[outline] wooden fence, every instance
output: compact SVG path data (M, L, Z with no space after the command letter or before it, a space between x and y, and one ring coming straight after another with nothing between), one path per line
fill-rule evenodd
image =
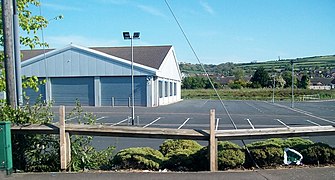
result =
M149 138L168 139L180 139L203 140L209 140L210 158L210 171L217 171L218 167L217 156L217 140L234 140L257 139L264 139L278 137L283 138L287 137L310 136L322 136L335 135L335 126L311 126L305 127L273 128L251 129L227 130L215 130L215 109L210 110L209 118L210 130L186 129L156 128L147 128L128 126L118 126L96 125L70 124L65 124L65 107L61 106L59 110L60 118L59 123L42 125L33 124L28 126L13 126L11 129L13 133L36 134L60 134L60 152L61 170L66 170L71 158L71 149L70 135L85 135L100 136L123 137Z

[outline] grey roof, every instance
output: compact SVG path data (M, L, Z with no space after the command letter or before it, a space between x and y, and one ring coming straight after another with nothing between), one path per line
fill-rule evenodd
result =
M313 77L315 78L310 78L310 80L311 84L315 85L319 83L321 83L323 85L328 85L332 84L333 78L329 78L317 77Z
M164 59L171 48L173 46L169 45L165 45L167 46L134 46L134 62L143 65L153 68L158 69L161 65ZM91 47L90 49L98 51L103 53L121 58L127 60L131 61L131 47ZM40 49L36 50L22 50L21 53L23 54L22 61L24 61L42 54L44 53L44 50ZM55 49L46 49L45 52L49 52Z

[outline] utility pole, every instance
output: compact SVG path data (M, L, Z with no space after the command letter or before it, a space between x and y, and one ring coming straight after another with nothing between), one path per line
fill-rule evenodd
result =
M12 19L13 17L12 0L3 0L1 1L2 5L2 20L3 24L4 52L4 61L6 77L6 100L9 105L14 108L16 108L17 103L16 99L15 78L14 73L13 42L13 23Z
M15 71L16 87L17 105L19 106L23 104L22 86L21 69L21 60L20 45L19 26L19 21L17 4L17 0L13 0L13 21L14 45L15 67Z
M292 59L291 61L292 75L291 74L292 78L292 82L291 87L292 85L291 89L292 91L291 94L292 92L291 97L292 95L291 100L291 108L294 108L294 63Z

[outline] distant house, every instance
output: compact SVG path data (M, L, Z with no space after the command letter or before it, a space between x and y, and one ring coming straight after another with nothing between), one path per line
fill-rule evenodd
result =
M334 89L335 87L335 80L332 78L327 78L315 77L310 79L310 84L309 89L322 90L327 90Z
M55 105L74 105L77 98L81 104L87 106L129 106L131 94L131 47L110 47L88 48L72 44L63 48L54 50L50 49L46 50L26 50L22 51L23 56L22 69L22 75L29 77L36 76L40 79L47 79L46 84L40 87L40 91L37 95L34 91L27 91L28 96L33 98L42 93L42 100L53 101ZM151 107L173 103L181 100L181 75L173 46L136 46L134 49L134 93L135 97L134 102L135 106L142 106Z

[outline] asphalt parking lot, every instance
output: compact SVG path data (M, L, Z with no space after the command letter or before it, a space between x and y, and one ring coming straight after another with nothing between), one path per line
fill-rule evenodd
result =
M223 105L219 100L184 100L174 104L150 108L146 107L135 107L135 125L144 128L150 127L163 128L186 129L209 129L209 113L210 109L215 109L217 119L216 126L216 130L234 129L231 120L236 124L236 128L241 129L281 127L318 126L335 125L335 101L294 102L294 109L291 108L290 102L282 102L274 103L263 101L223 101ZM96 115L98 124L102 123L112 126L126 126L130 125L128 119L131 114L131 108L127 107L84 107L84 111L91 112ZM157 148L165 140L154 139L118 138L114 137L95 137L94 143L97 148L104 148L110 145L114 145L119 149L136 146L147 146ZM334 136L329 136L325 137L311 137L310 140L324 142L334 146ZM77 117L67 119L67 123L76 123ZM73 107L67 107L65 111L69 112ZM205 144L208 142L199 142Z

